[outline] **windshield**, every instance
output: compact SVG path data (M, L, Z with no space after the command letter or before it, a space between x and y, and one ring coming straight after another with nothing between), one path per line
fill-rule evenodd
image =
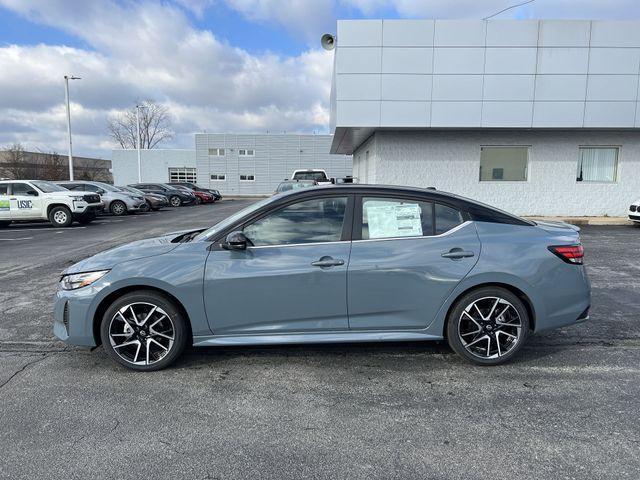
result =
M66 192L69 191L68 189L48 181L32 181L33 185L35 186L44 193L48 193L64 191Z
M296 182L292 183L288 182L284 182L279 185L277 189L277 192L283 192L313 186L313 182L306 182L302 181L304 182Z
M94 184L107 191L112 192L118 192L121 191L117 188L111 185L105 183L99 182L94 182Z
M273 200L270 198L266 198L239 211L216 224L212 227L202 232L194 238L195 240L208 239L221 230L232 224L243 217L257 210Z
M295 180L307 180L324 181L328 180L324 172L315 172L296 172L293 178Z

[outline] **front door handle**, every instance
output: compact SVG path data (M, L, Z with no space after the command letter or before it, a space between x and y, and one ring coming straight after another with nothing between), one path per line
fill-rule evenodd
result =
M455 260L464 258L473 257L474 256L474 252L468 251L466 251L460 248L454 248L449 251L442 254L441 256L444 258L454 259Z
M340 259L335 259L329 256L324 256L317 260L311 263L312 266L321 267L328 267L341 266L345 264L344 260Z

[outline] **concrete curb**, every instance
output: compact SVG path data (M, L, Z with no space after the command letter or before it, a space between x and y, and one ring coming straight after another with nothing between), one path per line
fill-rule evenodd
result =
M579 226L590 225L597 226L595 225L604 226L630 226L635 223L625 217L540 217L536 216L528 217L530 216L524 218L536 221L560 221Z

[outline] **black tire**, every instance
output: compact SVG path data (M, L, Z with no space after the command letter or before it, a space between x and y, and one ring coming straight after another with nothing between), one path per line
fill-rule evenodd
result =
M121 216L126 214L127 212L127 208L125 203L119 200L114 200L110 205L109 209L111 214L115 215L116 216Z
M521 299L508 290L500 287L489 286L476 289L466 294L456 302L447 319L446 331L448 343L453 350L468 361L477 365L488 366L501 364L509 361L515 356L525 343L529 333L530 319L528 311ZM484 353L485 347L489 349L489 356ZM507 335L516 336L515 340ZM496 318L501 319L496 323ZM484 337L490 337L487 341Z
M196 197L195 202L196 205L201 205L202 203L202 199L200 197Z
M130 369L138 371L153 371L165 368L174 362L183 352L190 337L187 321L179 308L170 300L160 293L150 290L141 290L128 293L116 299L105 312L101 321L100 333L103 347L109 356L118 363ZM118 329L119 325L114 317L121 318L117 311L132 304L138 305L143 304L154 306L163 311L172 324L173 343L171 344L159 337L155 337L169 347L168 351L159 359L149 364L135 364L124 358L127 354L124 348L114 348L111 341L110 328ZM144 337L138 332L134 332L131 337L120 340L113 340L122 343L128 341L141 341L130 339L135 337L140 338L148 338L153 336L152 331L149 326L154 320L153 317L146 325L147 333ZM123 312L131 322L132 316L128 309ZM138 326L130 325L142 332ZM116 350L123 352L121 356ZM146 362L145 357L141 361ZM137 347L132 345L132 349Z
M52 225L56 227L63 228L69 227L72 224L73 220L71 212L66 206L56 206L50 210L49 215L49 220Z
M181 206L182 202L180 198L176 195L169 197L169 202L172 207L177 207Z
M11 221L0 221L0 228L6 227L10 225L11 223Z
M147 212L151 211L152 207L150 202L146 201L145 203L141 205L139 211L142 212Z

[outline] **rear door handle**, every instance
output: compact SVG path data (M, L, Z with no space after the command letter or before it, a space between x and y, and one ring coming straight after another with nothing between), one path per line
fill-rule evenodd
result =
M455 259L453 260L465 258L472 257L474 256L474 252L469 251L465 251L460 248L454 248L447 252L443 253L441 256L444 258Z
M326 267L341 266L345 264L344 260L340 259L335 259L329 256L324 256L317 260L311 263L312 266L321 267Z

